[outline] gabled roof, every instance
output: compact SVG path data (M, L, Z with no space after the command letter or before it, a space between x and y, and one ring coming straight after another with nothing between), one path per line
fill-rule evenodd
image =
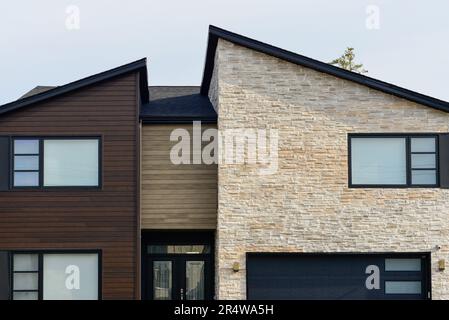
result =
M208 98L200 94L200 86L149 86L150 100L148 104L142 105L140 117L143 123L186 123L198 120L204 123L215 123L217 119L217 115L211 103Z
M147 75L146 58L144 58L125 65L96 74L70 83L68 84L52 88L48 90L43 90L36 94L31 94L33 90L18 100L0 106L0 115L20 108L24 107L52 98L60 96L69 92L89 86L119 76L134 72L139 72L140 76L140 92L142 104L148 103L149 99Z
M385 82L353 72L316 60L276 47L244 36L213 26L209 26L209 32L208 43L205 66L201 88L201 94L207 96L214 67L214 60L218 39L222 39L247 48L302 66L322 72L372 88L402 98L442 111L449 112L449 102L441 100L425 95Z

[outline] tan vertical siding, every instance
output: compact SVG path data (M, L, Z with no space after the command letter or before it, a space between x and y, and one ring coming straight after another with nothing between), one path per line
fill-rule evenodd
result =
M217 165L187 164L173 165L170 160L170 150L177 142L170 142L170 133L177 128L184 128L192 134L192 125L184 124L180 125L144 125L142 132L142 172L141 225L142 229L216 229L217 197ZM203 125L202 130L216 126Z

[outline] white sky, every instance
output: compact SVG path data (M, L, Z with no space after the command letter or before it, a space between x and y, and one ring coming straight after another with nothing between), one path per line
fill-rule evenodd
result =
M362 62L369 71L368 75L406 88L449 101L449 0L369 0L313 0L219 0L127 0L36 0L0 1L0 105L13 100L37 85L60 85L145 57L149 59L149 85L200 85L204 64L208 25L212 24L319 60L327 62L340 55L348 45L355 47L358 61ZM68 5L76 5L80 11L80 30L70 30L66 28L67 10ZM367 5L378 5L380 16L379 30L371 30L366 27Z

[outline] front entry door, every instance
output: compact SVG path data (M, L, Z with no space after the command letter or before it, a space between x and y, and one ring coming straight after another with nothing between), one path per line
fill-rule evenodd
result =
M213 263L214 259L213 248L213 238L214 234L210 232L194 232L152 232L143 234L142 253L143 298L153 300L209 300L213 298Z
M207 284L210 280L210 265L208 259L186 255L182 255L174 257L167 256L163 257L151 257L148 264L151 273L150 282L148 288L152 291L147 293L152 300L201 300L210 299L210 293Z

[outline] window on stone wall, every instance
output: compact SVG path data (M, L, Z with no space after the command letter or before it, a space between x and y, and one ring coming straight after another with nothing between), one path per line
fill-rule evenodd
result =
M413 186L430 187L436 187L438 184L438 173L437 160L438 156L437 147L437 137L433 135L414 136L398 135L349 135L349 155L350 163L349 180L349 185L353 187L361 186L372 187L380 186L403 187Z

